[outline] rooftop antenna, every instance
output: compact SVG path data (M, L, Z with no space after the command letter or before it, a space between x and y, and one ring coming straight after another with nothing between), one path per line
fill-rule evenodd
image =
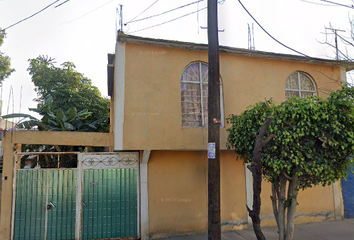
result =
M198 27L197 26L198 32L198 36L199 34L199 0L197 3L197 25Z
M115 32L115 42L117 39L117 33L118 29L117 26L117 22L118 8L116 7L115 23L115 30L114 28Z
M255 50L254 37L254 25L252 22L252 28L251 30L249 23L248 26L248 49L251 50Z
M336 56L336 60L339 60L339 56L338 41L338 33L336 32L346 32L345 30L335 29L331 27L327 28L327 27L324 29L329 30L333 31L333 32L335 36L335 44ZM327 31L326 33L326 38L327 36Z
M21 113L22 101L23 87L24 86L21 86L20 93L20 100L19 109L19 113ZM19 116L18 123L20 121L20 117Z
M119 30L123 32L123 14L122 10L123 6L122 4L119 4L120 7L119 10L117 6L116 11L115 27L115 38L117 41L117 32L118 30L117 21L118 23L117 19L118 13L119 15L119 22L120 28Z
M11 95L12 97L13 98L13 91L12 84L10 87L9 96L7 110L7 114L9 114L10 102L11 102ZM8 120L7 122L6 120L5 125L5 129L7 129ZM15 101L13 99L12 100Z
M123 10L123 5L122 4L118 5L120 6L120 31L124 32L123 31L123 12L122 8Z

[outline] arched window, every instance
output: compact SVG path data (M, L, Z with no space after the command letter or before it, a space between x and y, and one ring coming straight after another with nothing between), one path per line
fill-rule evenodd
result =
M285 92L286 100L293 96L298 96L296 97L304 98L317 95L316 94L316 87L314 82L311 78L311 77L304 73L300 72L294 72L288 77L286 81Z
M208 65L200 62L196 62L189 65L185 68L181 76L181 96L182 126L208 126ZM221 80L220 83L220 98L221 126L223 126L223 112L222 91Z

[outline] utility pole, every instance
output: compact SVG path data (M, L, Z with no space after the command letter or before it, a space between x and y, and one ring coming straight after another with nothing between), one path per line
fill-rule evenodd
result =
M335 36L335 42L336 56L336 60L339 60L339 55L338 46L338 42L337 40L338 36L337 32L345 32L345 30L336 29L330 28L326 28L324 29L332 30L334 32Z
M220 204L220 88L219 57L218 29L217 12L217 0L208 0L208 59L209 63L208 76L208 240L221 240L221 227Z

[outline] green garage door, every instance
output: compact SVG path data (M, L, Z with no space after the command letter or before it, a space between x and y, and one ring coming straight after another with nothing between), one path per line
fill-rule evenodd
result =
M138 237L137 228L137 168L133 169L109 169L83 170L82 209L82 216L81 235L83 240L90 239Z

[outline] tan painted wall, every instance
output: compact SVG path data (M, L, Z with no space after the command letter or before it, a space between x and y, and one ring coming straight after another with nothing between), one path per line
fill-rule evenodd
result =
M148 168L149 216L150 237L153 238L207 232L207 155L205 151L152 151L150 157ZM222 231L236 230L248 227L247 223L245 169L241 161L236 161L236 154L231 150L226 151L221 151L221 209ZM333 198L333 186L325 187L318 186L299 193L296 223L317 222L315 221L332 220L335 218L334 213L335 210ZM268 182L263 182L261 215L262 221L262 226L276 226L270 199L271 191L271 186Z
M331 186L324 187L320 186L316 186L305 190L304 191L300 190L298 196L298 201L299 205L297 206L295 223L297 224L301 223L316 222L327 220L335 220L335 208L333 194L333 187ZM261 211L262 219L262 226L275 226L276 224L274 218L272 206L270 197L272 194L271 188L271 184L267 182L263 181L262 186L262 191L261 195L262 199L262 207Z
M149 211L149 216L150 236L153 238L190 233L205 232L207 228L207 155L205 151L152 151L150 157L148 169ZM246 205L246 198L245 179L242 162L236 161L236 157L234 151L221 151L221 214L223 230L237 229L247 225L245 203Z
M188 149L195 150L207 148L202 139L207 139L207 127L181 127L181 110L180 77L185 67L192 62L199 61L207 62L207 52L185 50L181 49L126 43L124 123L123 138L123 149L129 150L148 149L184 150ZM292 62L245 57L228 54L220 54L220 72L223 84L224 116L241 113L247 106L266 99L273 98L277 101L285 101L285 82L288 76L295 71L302 71L308 73L315 80L318 90L318 95L325 96L323 92L329 89L336 89L340 86L334 81L340 81L340 71L339 67L322 66L297 62ZM221 128L221 147L225 150L227 137L226 128Z

